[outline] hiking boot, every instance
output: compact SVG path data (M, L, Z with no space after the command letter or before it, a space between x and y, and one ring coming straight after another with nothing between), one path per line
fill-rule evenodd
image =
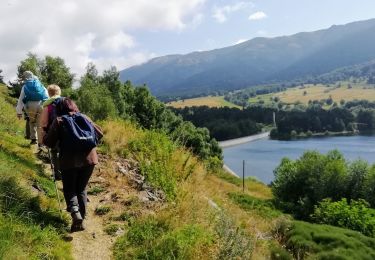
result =
M83 222L77 223L73 223L71 227L71 233L80 231L84 231L85 230L85 226L83 220L81 221Z
M78 207L73 207L71 212L72 220L71 232L81 231L84 230L83 223L83 219L80 212L79 213Z

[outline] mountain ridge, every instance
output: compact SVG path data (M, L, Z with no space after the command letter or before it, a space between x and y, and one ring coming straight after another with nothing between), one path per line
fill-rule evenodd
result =
M136 84L147 84L152 92L157 96L206 93L223 90L223 91L239 89L259 84L266 84L272 82L288 81L307 76L317 76L342 67L359 64L375 58L375 19L354 22L343 25L334 25L328 28L312 32L302 32L287 36L280 36L272 38L258 37L239 44L214 50L184 54L175 54L158 57L147 62L121 71L120 76L123 81L130 80Z

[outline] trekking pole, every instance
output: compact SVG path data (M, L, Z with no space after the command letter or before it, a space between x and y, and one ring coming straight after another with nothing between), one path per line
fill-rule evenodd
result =
M49 156L51 168L53 176L53 178L55 189L57 196L59 207L60 216L62 219L62 214L60 198L56 182L56 177L55 168L52 160L51 149L48 149Z

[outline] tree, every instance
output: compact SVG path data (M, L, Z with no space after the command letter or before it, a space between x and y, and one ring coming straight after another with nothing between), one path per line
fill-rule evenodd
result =
M36 55L30 52L29 52L26 59L21 61L17 68L17 78L14 82L9 82L12 87L11 94L12 96L17 97L19 96L23 85L23 73L26 71L31 71L33 74L41 79L41 74L40 70L42 62Z
M117 114L117 111L113 101L111 98L110 92L105 87L101 86L87 86L84 88L79 88L79 98L77 101L78 107L94 120L101 120L109 118L115 118Z
M329 97L326 101L327 106L328 105L332 105L333 104L333 100L331 96L329 96Z
M64 60L59 57L55 57L47 56L43 59L40 59L37 55L32 53L28 53L26 59L21 61L17 69L17 75L18 79L14 82L9 82L13 88L13 96L19 96L23 84L23 80L22 76L25 71L31 71L36 76L37 76L44 85L55 84L59 85L63 89L70 89L72 86L74 75L70 73L70 69L66 66Z
M17 69L17 75L18 79L22 79L22 76L25 71L31 71L35 75L41 79L41 71L42 63L43 63L37 56L37 55L30 52L29 52L26 59L22 61L21 62Z
M3 72L0 68L0 83L3 84L4 84L3 77L1 74Z
M295 161L284 158L281 163L275 170L275 179L272 185L272 190L275 197L275 201L286 211L294 214L297 218L308 219L310 215L313 211L316 204L323 199L330 198L334 201L341 199L345 195L346 189L347 172L345 158L337 151L330 151L327 155L323 155L315 151L308 151L303 154L302 157Z
M48 85L51 84L56 84L60 86L60 88L64 89L71 88L73 83L74 78L74 74L70 73L70 68L66 66L64 61L62 58L58 57L46 56L44 61L42 62L41 66L42 82Z
M375 117L374 110L372 109L362 109L358 112L357 117L357 121L359 130L370 130L374 128L375 124Z

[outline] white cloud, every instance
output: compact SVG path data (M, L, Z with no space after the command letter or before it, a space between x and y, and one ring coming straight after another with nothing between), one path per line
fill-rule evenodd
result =
M73 73L80 74L84 71L87 62L91 61L98 64L98 68L104 68L115 65L120 69L146 60L154 55L145 50L139 50L143 46L138 46L133 31L142 30L182 30L191 24L199 24L202 18L197 13L206 0L167 0L163 1L157 0L82 0L78 1L68 0L61 1L39 0L30 1L8 0L8 4L4 4L1 9L0 24L0 69L4 69L4 75L8 77L15 75L18 63L31 51L42 57L47 54L63 58Z
M108 36L104 36L103 38L98 45L98 51L103 52L110 52L117 53L124 49L128 48L132 48L135 46L135 42L132 36L124 33L122 32L118 32L118 33Z
M220 23L223 23L227 21L229 15L234 12L244 9L248 7L252 7L254 5L250 2L237 2L232 5L228 5L217 7L216 5L213 10L213 15L212 15L215 20Z
M261 11L257 11L259 12L256 12L252 14L247 18L250 20L261 20L267 18L267 15L263 12Z

